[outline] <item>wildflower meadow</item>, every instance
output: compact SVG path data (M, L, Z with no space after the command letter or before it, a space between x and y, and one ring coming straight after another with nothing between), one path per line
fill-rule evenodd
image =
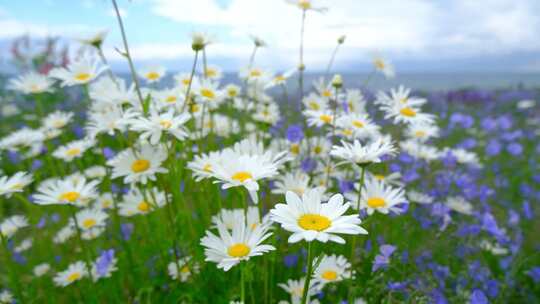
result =
M385 82L400 72L388 58L374 55L369 75L360 81L353 81L333 68L347 44L347 35L327 42L335 51L328 55L327 69L312 81L305 58L304 33L310 30L310 17L322 18L328 9L311 0L286 0L299 19L290 29L300 36L292 57L297 58L296 65L285 71L273 71L258 64L258 50L268 47L264 37L252 36L251 55L236 69L236 80L227 82L224 71L213 63L213 48L218 38L203 31L191 34L191 69L177 72L164 66L140 66L130 52L130 28L125 25L116 0L109 2L123 42L116 50L130 71L126 75L114 72L103 50L108 32L103 30L78 41L81 49L77 54L55 53L50 49L31 57L19 51L13 60L20 63L17 73L0 76L0 303L371 303L540 303L540 224L538 220L540 193L540 127L539 89L518 87L487 90L467 88L442 92L396 86L389 90L371 88L372 81Z

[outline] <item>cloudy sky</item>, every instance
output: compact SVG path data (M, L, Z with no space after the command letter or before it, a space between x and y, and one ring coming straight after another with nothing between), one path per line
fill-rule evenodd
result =
M337 59L337 67L344 71L367 71L370 58L376 53L392 60L401 71L497 71L540 72L540 0L313 0L318 4L329 8L325 14L310 12L307 17L305 43L307 68L313 70L324 69L337 38L345 33L347 39ZM250 33L265 38L269 46L258 54L257 61L260 66L283 70L296 65L301 11L281 0L118 0L124 17L128 36L136 64L165 64L172 69L187 69L192 54L189 44L191 31L204 31L213 35L217 42L208 49L209 61L222 66L227 70L233 70L240 65L245 65L251 51ZM0 57L9 59L9 41L23 33L42 38L51 35L63 37L76 48L76 39L101 29L110 29L106 44L106 53L118 70L127 66L113 48L122 44L110 0L0 0Z

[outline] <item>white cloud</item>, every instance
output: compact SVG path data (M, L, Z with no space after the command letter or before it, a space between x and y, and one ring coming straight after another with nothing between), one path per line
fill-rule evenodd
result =
M355 49L350 55L357 58L375 51L392 54L392 57L458 57L478 55L485 53L506 53L516 51L540 49L540 40L538 36L540 29L540 0L465 0L443 1L415 0L381 0L375 1L335 0L333 1L317 1L329 7L327 14L308 13L305 39L306 49L306 59L316 64L327 59L329 50L334 47L336 38L342 34L347 34L346 48ZM184 1L170 0L153 0L153 13L179 22L194 24L202 28L219 26L232 37L246 37L248 33L255 33L267 39L277 55L296 49L298 44L300 16L300 11L280 0L233 0L225 8L213 0ZM232 42L223 41L233 51L239 44L238 39ZM296 52L288 55L296 59Z

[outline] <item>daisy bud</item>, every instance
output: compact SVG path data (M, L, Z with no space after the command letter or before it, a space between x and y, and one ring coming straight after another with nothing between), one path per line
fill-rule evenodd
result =
M345 42L346 36L347 35L343 35L339 37L337 41L338 41L338 44L343 44Z
M305 70L305 64L301 63L303 64L299 64L298 66L298 70L301 71Z
M331 82L332 86L336 88L341 88L343 85L343 80L341 76L342 75L336 74L333 78Z

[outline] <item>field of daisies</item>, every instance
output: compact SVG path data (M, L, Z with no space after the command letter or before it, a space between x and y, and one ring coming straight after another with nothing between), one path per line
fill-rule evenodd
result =
M422 92L399 86L388 91L370 90L370 81L384 81L397 73L389 61L375 57L371 74L363 81L348 81L331 69L347 39L337 36L326 73L313 83L305 81L303 33L309 30L309 16L325 11L307 0L290 0L301 21L298 66L279 74L257 65L257 50L267 46L263 39L254 36L252 55L238 71L238 82L226 83L220 68L212 64L213 37L200 32L192 35L193 66L180 74L161 67L139 67L129 53L129 34L113 1L124 43L119 49L131 71L127 77L113 73L101 48L107 43L105 31L80 41L81 51L70 57L57 53L53 42L43 51L30 57L24 50L27 41L18 41L12 48L20 73L1 76L0 88L0 303L476 303L540 303L539 185L540 119L539 90L518 88L486 91L471 89L446 92Z

